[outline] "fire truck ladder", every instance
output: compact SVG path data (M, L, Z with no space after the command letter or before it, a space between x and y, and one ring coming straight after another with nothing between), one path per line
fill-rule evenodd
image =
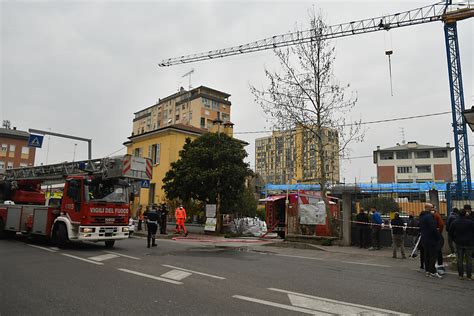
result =
M98 159L73 162L66 162L57 164L11 169L5 170L5 180L15 181L16 180L41 180L45 181L49 180L51 181L64 179L66 177L72 175L82 174L101 175L107 178L107 172L114 160L110 158L104 158L102 159Z

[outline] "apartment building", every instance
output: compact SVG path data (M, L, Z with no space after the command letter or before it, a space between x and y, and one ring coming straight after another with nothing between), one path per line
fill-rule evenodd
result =
M162 99L159 99L156 104L134 113L133 126L133 130L132 135L139 135L150 131L177 124L188 125L207 130L212 130L214 120L220 120L225 123L230 122L231 104L229 100L230 94L203 86L200 86L188 91L181 87L179 91Z
M454 148L447 142L445 147L418 144L415 140L404 144L398 144L394 147L382 149L378 145L376 151L373 152L374 162L377 167L377 175L378 183L405 183L434 181L445 182L452 182L453 178L452 173L452 169L451 152Z
M323 171L325 173L327 181L334 183L339 183L339 150L338 135L337 131L327 128L323 128L323 142L326 160L324 166L320 167L320 154L316 149L316 141L310 132L301 127L295 129L284 131L273 132L271 136L256 139L255 144L255 170L262 178L265 183L283 184L292 183L317 183L320 179Z
M35 148L31 147L28 147L28 143L29 133L24 131L17 130L15 126L12 128L8 127L6 128L0 128L0 170L31 166L34 166L35 156Z
M165 193L162 189L163 179L166 173L171 167L171 163L179 159L179 153L182 149L187 138L194 139L207 132L218 132L233 136L233 125L230 121L230 108L231 104L229 100L230 94L206 87L200 87L187 91L182 88L176 93L159 100L155 105L136 112L133 121L133 133L124 144L127 148L127 153L133 155L152 159L153 164L152 179L150 183L150 188L140 190L140 204L146 205L152 203L165 201Z

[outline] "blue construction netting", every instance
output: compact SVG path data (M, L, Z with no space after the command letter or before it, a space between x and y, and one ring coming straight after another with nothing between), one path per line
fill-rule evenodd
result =
M371 183L343 184L339 184L330 186L330 190L344 190L344 187L350 188L358 192L365 193L390 192L397 193L422 192L427 192L431 190L446 191L447 183L433 182L426 182L424 183L391 183L375 184ZM266 191L295 191L299 190L316 191L320 191L320 185L316 184L266 184L263 190Z

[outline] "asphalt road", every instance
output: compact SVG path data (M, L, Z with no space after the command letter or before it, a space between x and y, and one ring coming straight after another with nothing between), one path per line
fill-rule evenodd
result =
M46 243L36 243L18 238L14 240L0 240L0 315L59 315L70 314L83 315L142 314L175 315L271 315L314 314L318 315L351 314L383 315L403 313L426 315L472 315L474 311L474 282L460 281L451 273L441 280L431 279L416 271L417 261L342 254L311 250L286 249L253 245L246 247L223 247L195 242L158 240L159 247L147 249L143 238L134 238L117 242L115 248L109 251L101 244L75 244L61 251Z

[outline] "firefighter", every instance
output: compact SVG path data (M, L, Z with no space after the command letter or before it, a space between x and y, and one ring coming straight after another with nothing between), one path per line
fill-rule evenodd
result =
M152 209L145 212L144 215L146 219L147 225L148 234L147 235L147 248L150 248L150 242L152 247L156 247L157 245L155 241L157 229L158 229L158 222L160 218L160 215L157 209L157 205L155 204L150 208Z
M182 227L185 234L185 238L188 234L186 228L184 224L186 219L186 211L181 204L175 211L176 225L176 233L180 234L181 230Z

